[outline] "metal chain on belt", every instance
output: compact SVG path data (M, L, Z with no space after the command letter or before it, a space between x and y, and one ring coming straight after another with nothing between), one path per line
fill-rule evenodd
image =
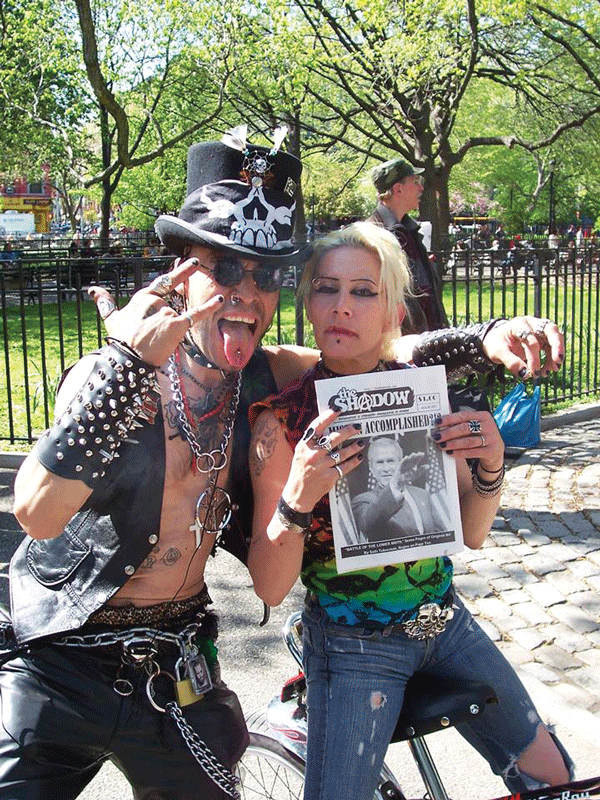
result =
M132 644L149 643L161 641L177 645L181 649L191 639L198 630L198 623L191 623L178 633L171 633L154 629L144 628L131 628L125 631L119 632L106 631L93 634L79 635L75 634L62 636L53 640L53 644L89 648L122 644L126 647Z
M179 706L174 702L169 702L164 709L174 720L180 732L192 754L203 769L215 784L230 796L239 800L240 794L236 787L240 779L220 763L208 747L185 720Z

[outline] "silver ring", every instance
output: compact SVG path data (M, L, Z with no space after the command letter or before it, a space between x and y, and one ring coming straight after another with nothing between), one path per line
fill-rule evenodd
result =
M329 451L329 456L336 464L339 462L340 458L340 453L337 451L331 451L330 453Z
M522 340L526 340L533 332L531 329L527 328L521 328L515 335L518 339Z
M173 286L173 282L172 278L169 274L165 274L158 277L151 282L148 287L148 291L161 298L165 297L171 293Z
M486 440L483 434L480 433L479 435L481 440L480 447L482 448L486 446Z
M317 444L318 447L326 450L331 453L332 448L329 435L324 435L318 439Z
M545 327L552 321L546 318L541 318L535 325L533 329L533 333L537 336L545 338Z
M117 307L115 302L112 299L102 296L96 301L96 305L101 318L104 320L112 313L116 310Z
M194 321L192 314L190 311L187 312L183 314L184 318L189 322L190 329L195 324Z
M344 474L339 464L335 463L337 464L334 464L334 467L338 473L339 477L343 477Z
M468 423L469 429L470 434L481 433L481 422L478 420L469 420Z

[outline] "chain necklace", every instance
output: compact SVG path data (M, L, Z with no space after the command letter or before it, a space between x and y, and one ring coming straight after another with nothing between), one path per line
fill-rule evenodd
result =
M231 517L231 498L228 492L217 485L218 472L224 468L228 462L227 449L232 433L240 396L241 382L241 372L239 373L225 422L223 436L220 447L204 453L199 445L193 426L197 429L190 412L189 405L180 380L177 368L178 355L169 357L168 370L172 393L181 427L192 452L192 469L209 475L207 487L200 495L196 504L194 523L189 528L195 535L196 548L200 547L204 533L215 535L221 532L227 525ZM199 423L218 412L220 405L201 416Z

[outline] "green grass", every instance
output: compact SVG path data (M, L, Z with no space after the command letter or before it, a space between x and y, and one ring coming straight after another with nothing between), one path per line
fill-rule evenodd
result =
M6 308L0 321L0 339L5 342L0 382L0 448L9 448L11 435L16 441L13 449L24 449L30 436L34 437L47 427L52 418L54 393L62 371L101 343L103 332L98 322L94 304L86 299L80 303L70 302L24 305L22 317L18 305ZM564 370L548 379L548 391L541 389L545 413L579 402L597 400L600 395L595 390L600 387L600 362L598 328L599 295L597 286L579 278L576 286L552 283L544 285L542 315L557 320L566 333L566 357ZM511 281L499 281L491 287L487 280L480 285L473 280L469 286L460 283L454 296L450 285L445 285L444 300L448 313L459 324L469 320L534 312L533 284L526 291L523 282L515 288ZM293 291L285 288L282 293L279 327L281 343L295 343L295 303ZM263 340L269 345L278 342L277 316ZM304 320L305 344L315 346L310 325ZM14 421L12 432L9 423L10 410Z

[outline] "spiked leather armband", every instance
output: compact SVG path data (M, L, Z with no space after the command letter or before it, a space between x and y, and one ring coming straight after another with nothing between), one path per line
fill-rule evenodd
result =
M108 465L118 454L119 447L134 428L142 426L140 420L152 421L157 413L159 397L154 366L142 360L124 343L112 341L99 353L92 371L79 391L51 428L38 441L36 455L41 464L52 473L64 478L79 479L92 489L104 475Z
M454 381L473 372L486 373L498 366L486 356L483 347L483 340L491 328L505 320L498 318L486 322L476 323L460 328L442 329L421 334L413 350L413 361L418 366L444 365L447 371L448 379Z

